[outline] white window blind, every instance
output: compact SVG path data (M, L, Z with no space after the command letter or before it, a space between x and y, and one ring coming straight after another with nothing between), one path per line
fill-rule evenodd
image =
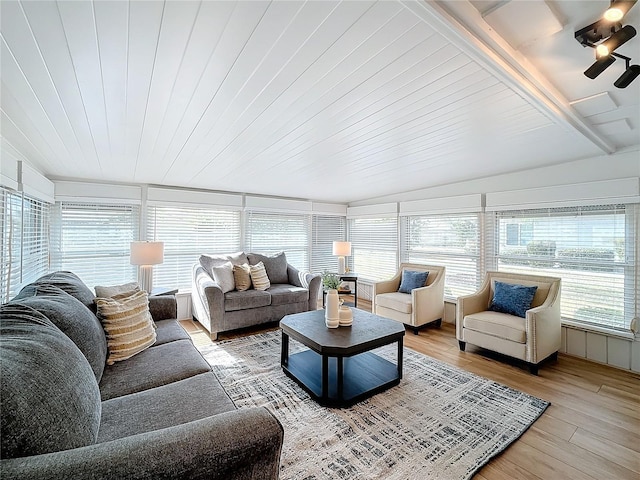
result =
M628 330L631 320L637 313L637 272L636 244L638 240L638 205L605 205L607 206L575 207L497 212L494 225L487 238L494 243L497 269L501 270L555 276L562 278L561 305L563 318L613 329Z
M445 296L451 298L475 292L481 281L482 275L480 263L480 238L479 213L467 214L427 215L402 217L401 226L401 257L403 262L442 265L446 267L445 288Z
M202 254L213 254L232 253L241 250L241 219L239 211L222 209L217 206L196 206L192 207L165 205L148 207L147 240L164 241L164 264L153 266L154 286L174 288L191 288L192 269Z
M358 273L360 277L366 280L382 280L390 278L397 272L398 264L397 260L398 242L398 221L395 217L363 218L354 218L349 220L349 240L352 246L351 262L354 272Z
M8 301L19 292L22 286L35 280L49 271L49 230L50 204L4 187L0 187L0 201L2 208L0 220L2 228L2 258L0 266L0 300L4 302Z
M56 202L52 223L51 251L52 267L56 270L66 270L74 272L90 287L98 285L115 285L137 280L136 267L130 264L130 242L138 239L140 207L136 205L121 205L66 202Z
M22 285L35 281L35 280L49 271L49 263L50 243L49 239L50 229L50 224L51 204L28 196L24 194L22 206Z
M333 256L333 241L344 241L346 238L346 217L332 216L314 215L312 219L312 233L311 262L310 271L314 273L322 273L325 271L333 272L337 271L338 265L338 260L336 256Z
M263 212L259 211L248 211L246 219L245 246L245 251L266 254L272 254L284 251L288 262L296 268L302 271L309 271L309 259L310 229L311 215Z

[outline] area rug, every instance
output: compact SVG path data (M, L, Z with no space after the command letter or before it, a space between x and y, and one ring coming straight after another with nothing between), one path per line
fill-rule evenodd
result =
M399 385L346 409L325 408L319 405L291 379L284 374L280 366L280 331L275 331L220 342L199 348L238 408L265 406L281 421L285 432L280 475L280 479L368 479L428 479L449 480L468 479L491 459L522 435L543 412L550 403L405 348L403 378ZM396 344L373 351L395 363L397 349ZM307 348L291 340L290 353Z

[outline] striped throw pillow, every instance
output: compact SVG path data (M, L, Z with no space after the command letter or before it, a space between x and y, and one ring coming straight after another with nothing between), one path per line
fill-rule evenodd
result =
M110 298L96 298L97 315L102 324L106 334L108 351L107 365L111 365L118 361L126 360L141 352L155 343L156 339L155 325L149 312L148 295L146 291L140 291L120 294Z
M268 277L263 263L260 262L255 265L251 265L250 268L251 279L254 287L257 290L267 290L270 286L270 282Z

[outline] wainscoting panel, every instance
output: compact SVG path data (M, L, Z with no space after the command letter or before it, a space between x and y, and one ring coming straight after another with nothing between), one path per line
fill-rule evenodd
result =
M181 320L188 319L192 319L191 296L190 292L180 292L176 294L177 308L177 317Z
M608 349L608 356L607 363L610 365L629 370L631 367L631 342L627 340L611 337L607 337Z
M607 337L596 333L586 332L586 358L587 358L603 363L607 363Z
M571 329L566 329L566 353L572 355L581 357L586 358L586 332L581 330Z

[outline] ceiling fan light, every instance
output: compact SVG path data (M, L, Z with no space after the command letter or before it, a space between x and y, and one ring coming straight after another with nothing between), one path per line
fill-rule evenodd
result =
M609 20L607 21L615 22L620 20L624 17L624 13L620 8L612 7L605 11L604 16L603 14L604 19Z
M602 47L607 49L609 53L612 52L628 41L636 35L636 31L634 27L630 25L627 25L612 35L605 41L597 47L597 52Z
M615 57L608 55L610 56L605 56L598 58L594 64L587 69L584 73L584 75L591 79L595 79L599 75L608 67L615 62Z
M625 71L613 84L618 88L626 88L634 79L640 75L640 65L630 65Z
M598 58L609 55L610 54L609 50L606 45L602 44L596 47L596 52L597 58Z
M621 20L635 3L638 0L613 0L609 8L604 12L603 17L606 21L616 22Z

